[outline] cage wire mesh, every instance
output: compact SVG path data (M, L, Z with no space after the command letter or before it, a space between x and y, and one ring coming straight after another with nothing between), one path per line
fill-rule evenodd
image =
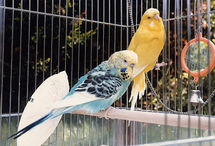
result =
M14 145L17 143L13 140L8 140L7 137L16 132L19 122L20 116L27 102L34 91L46 78L65 69L68 75L71 87L77 82L78 78L85 74L100 63L108 58L115 51L127 49L132 36L132 27L129 14L129 0L49 0L43 1L21 0L0 0L0 69L1 75L0 79L1 83L0 106L0 133L1 145ZM195 0L181 1L177 0L173 1L167 0L131 0L132 15L135 30L138 28L141 17L146 9L153 7L159 10L164 23L166 34L166 40L165 45L158 62L163 61L169 63L159 71L152 71L148 72L148 76L159 97L166 106L174 110L181 112L192 111L193 107L190 102L190 92L193 88L192 77L183 71L180 62L180 57L181 51L186 42L194 38L197 31L201 31L204 36L215 43L215 28L214 24L215 20L215 2L208 0ZM59 125L52 136L48 139L44 145L121 145L140 144L197 137L201 137L210 136L215 134L210 128L210 125L207 130L187 128L181 128L180 119L177 127L164 126L138 122L132 122L130 128L127 121L107 119L90 116L66 114L62 119ZM204 101L209 98L208 103L197 113L197 116L206 115L213 117L215 113L214 106L214 100L210 95L215 88L215 71L213 70L208 75L200 79L198 83L198 88ZM146 93L140 101L138 101L136 107L143 110L166 113L169 112L156 98L148 87ZM130 88L127 93L112 106L129 108L131 104L127 101L130 94ZM193 124L190 120L188 124ZM210 63L208 59L206 64Z

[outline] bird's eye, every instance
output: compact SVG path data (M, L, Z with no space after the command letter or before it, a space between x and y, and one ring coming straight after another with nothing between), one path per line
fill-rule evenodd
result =
M148 17L148 19L151 19L151 17Z
M124 60L124 63L127 63L127 60Z

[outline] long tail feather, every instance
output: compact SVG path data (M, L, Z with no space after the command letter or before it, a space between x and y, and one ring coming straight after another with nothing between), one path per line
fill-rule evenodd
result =
M43 117L34 122L27 126L22 129L16 133L12 135L9 137L8 138L8 139L12 138L15 139L19 137L36 126L40 124L41 124L48 119L52 118L52 119L64 114L65 113L67 113L75 110L78 109L79 106L76 106L72 108L65 108L53 110L49 113Z
M19 137L31 129L40 124L47 120L50 116L51 113L48 114L36 121L27 126L16 133L10 136L8 139L12 138L15 139Z
M131 110L134 110L136 102L137 102L138 97L138 95L140 100L144 94L145 88L146 88L145 81L145 73L143 72L137 76L136 77L134 80L132 88L131 95L129 101L130 103L131 101Z

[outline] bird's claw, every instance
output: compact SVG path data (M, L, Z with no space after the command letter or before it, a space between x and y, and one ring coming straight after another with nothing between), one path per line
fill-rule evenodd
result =
M155 70L160 70L160 67L166 66L168 64L164 62L160 62L162 63L157 63L155 66Z
M109 106L111 107L108 107L105 111L104 117L107 121L109 119L108 116L109 111L113 109L113 107Z

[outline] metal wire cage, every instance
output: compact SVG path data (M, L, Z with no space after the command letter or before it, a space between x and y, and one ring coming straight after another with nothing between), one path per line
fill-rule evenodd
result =
M172 127L168 125L168 116L159 120L164 121L164 126L141 122L132 122L130 127L128 127L128 122L121 120L114 120L82 115L65 115L55 132L47 141L44 145L122 145L141 144L197 137L202 137L211 136L215 134L210 125L211 120L215 114L213 94L211 94L215 87L215 71L213 70L205 77L199 79L198 86L192 82L192 77L183 71L180 62L180 57L182 49L186 42L194 38L197 31L201 31L203 36L215 43L215 28L214 24L215 18L215 5L214 1L206 0L189 0L185 1L155 0L64 0L48 0L44 1L20 0L0 0L0 82L1 86L0 91L0 133L1 145L16 145L15 141L6 138L16 131L19 122L20 116L28 100L37 87L48 77L63 70L68 74L71 88L77 82L78 78L85 74L90 70L109 57L115 51L127 49L132 36L132 27L137 30L142 15L146 9L153 7L159 10L164 23L166 34L166 40L165 45L158 62L163 61L169 63L159 71L152 70L148 73L148 77L158 96L161 102L157 98L150 88L146 88L146 93L141 100L137 102L136 109L146 112L166 114L170 112L168 108L178 112L176 116L178 120L176 125ZM191 92L193 88L198 88L201 92L201 96L206 102L203 108L199 107L198 113L192 113L194 108L190 102ZM201 127L201 120L198 120L199 127L195 128L191 128L192 122L190 119L191 113L198 117L207 116L209 124L205 131ZM130 93L130 88L127 93L118 101L112 106L129 108L130 104L128 100ZM184 116L180 115L188 111L188 124L187 128L182 128L180 118ZM133 19L135 25L131 25L131 18ZM129 8L131 8L132 15L130 18Z

